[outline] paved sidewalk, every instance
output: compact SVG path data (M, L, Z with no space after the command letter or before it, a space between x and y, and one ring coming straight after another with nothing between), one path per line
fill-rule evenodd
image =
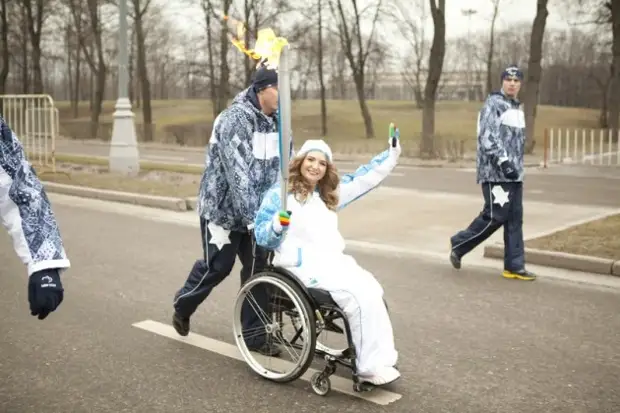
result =
M479 213L482 207L482 197L478 196L382 187L344 209L339 216L342 231L346 238L395 246L400 248L421 251L430 251L447 255L449 250L449 239L455 232L466 227ZM527 199L524 203L524 234L526 238L532 238L578 222L618 210L614 208L588 206L558 205L554 203L529 201ZM468 256L482 258L484 244L503 241L503 230L500 229L478 248Z

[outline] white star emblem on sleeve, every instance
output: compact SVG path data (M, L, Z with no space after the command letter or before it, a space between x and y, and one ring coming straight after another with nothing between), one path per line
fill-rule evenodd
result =
M207 226L207 227L211 236L210 241L209 239L209 244L215 245L220 251L223 246L230 243L230 239L229 237L230 231L223 228L211 222Z
M493 187L492 192L491 190L494 200L493 198L493 203L500 205L500 207L502 207L509 202L509 196L508 198L509 193L505 191L501 185L497 185Z

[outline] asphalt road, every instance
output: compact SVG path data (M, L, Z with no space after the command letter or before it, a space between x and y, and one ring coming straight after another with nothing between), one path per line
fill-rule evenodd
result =
M403 397L385 407L334 391L326 399L315 395L305 381L279 385L259 379L240 361L132 327L133 323L148 319L170 324L172 298L200 251L199 235L195 228L57 204L55 208L73 267L64 277L66 300L58 311L42 322L28 315L25 272L13 252L6 232L0 235L0 338L0 411L5 413L152 412L277 412L428 412L603 413L620 411L620 289L605 288L542 278L533 283L503 280L495 271L470 267L455 273L446 263L413 257L396 258L375 254L352 254L382 282L390 305L403 378L389 389ZM207 300L193 319L193 332L233 344L230 324L232 301L239 283L237 269Z
M533 167L527 170L524 190L526 198L533 201L552 202L560 204L609 206L614 207L620 206L620 167L616 166L591 167L592 166L555 166L548 169ZM473 194L480 195L480 188L476 183L475 174L472 169L413 167L400 164L392 175L385 180L385 185L393 187L459 194ZM140 159L161 162L204 165L204 153L200 151L167 151L163 149L140 148ZM109 152L109 147L105 145L96 145L67 141L58 141L56 149L57 153L107 157ZM354 171L360 164L351 162L338 162L339 169L344 173Z

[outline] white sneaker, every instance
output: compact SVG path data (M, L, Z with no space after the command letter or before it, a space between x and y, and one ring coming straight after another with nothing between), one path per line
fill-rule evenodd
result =
M393 367L382 367L372 374L368 375L360 375L359 377L361 382L367 382L377 386L391 383L398 379L401 375L399 371Z

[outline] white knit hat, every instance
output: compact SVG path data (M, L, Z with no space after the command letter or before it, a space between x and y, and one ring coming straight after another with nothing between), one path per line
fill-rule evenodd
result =
M303 156L312 151L319 151L325 154L326 157L329 162L332 162L332 152L329 146L325 141L321 140L312 140L312 139L304 142L298 153L295 155L299 156Z

